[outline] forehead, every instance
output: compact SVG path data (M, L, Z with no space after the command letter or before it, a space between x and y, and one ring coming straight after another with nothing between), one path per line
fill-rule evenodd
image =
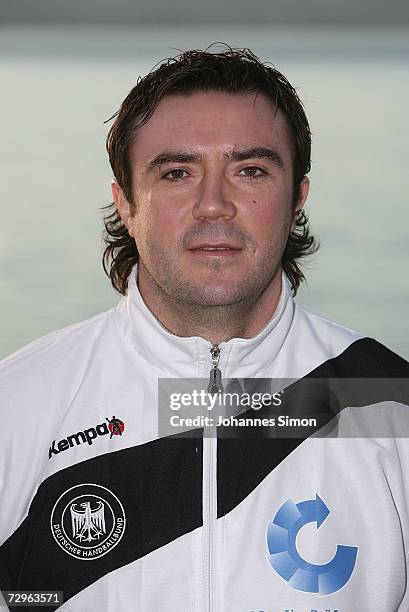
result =
M291 141L285 116L280 109L276 110L272 102L266 95L253 93L235 94L220 92L197 92L190 95L173 95L165 97L158 105L149 121L137 130L131 154L134 161L146 159L163 150L184 150L191 149L200 150L204 153L215 151L223 152L235 148L245 148L255 146L273 146L279 149L284 158L291 157Z

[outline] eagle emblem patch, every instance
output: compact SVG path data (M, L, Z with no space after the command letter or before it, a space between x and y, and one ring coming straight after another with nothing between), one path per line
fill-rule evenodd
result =
M74 486L69 489L60 496L53 508L50 523L51 531L56 542L66 553L81 560L91 560L96 559L110 552L120 541L125 531L126 521L124 509L118 498L112 491L100 485L88 483Z

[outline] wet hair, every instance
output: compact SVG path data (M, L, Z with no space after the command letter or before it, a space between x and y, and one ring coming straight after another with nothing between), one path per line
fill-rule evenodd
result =
M206 50L191 50L165 60L143 78L139 77L135 86L123 101L119 109L108 121L116 118L108 133L106 144L113 173L134 213L135 207L132 190L132 168L130 158L130 150L138 129L150 119L161 100L170 95L188 95L198 92L220 92L232 94L262 93L273 102L274 113L279 109L284 113L293 147L293 202L297 202L300 183L311 167L311 134L308 121L301 102L294 88L284 76L272 66L262 62L254 53L247 49L232 49L226 45L224 50L218 52L212 47ZM129 275L139 256L134 242L113 203L104 207L104 241L103 266L114 288L122 294L126 294ZM294 296L300 284L305 278L299 266L299 259L315 252L319 248L316 239L311 235L307 215L302 211L295 216L293 228L289 235L282 259L282 267L290 282Z

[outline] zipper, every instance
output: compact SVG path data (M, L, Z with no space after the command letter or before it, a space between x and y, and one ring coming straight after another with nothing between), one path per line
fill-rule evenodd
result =
M216 612L215 603L215 573L214 568L215 546L215 533L217 518L217 496L216 473L216 463L217 441L215 437L215 432L211 432L212 427L207 427L207 437L203 438L204 465L203 502L204 552L204 559L203 568L204 572L203 591L203 600L204 604L203 609L206 612Z
M215 565L216 544L215 539L217 524L217 430L215 425L204 427L203 448L203 511L204 545L203 571L204 575L203 586L203 611L208 612L216 612L216 589L215 580L216 576ZM209 393L219 393L223 391L221 372L219 368L220 352L220 346L213 344L210 348L212 366L210 373L208 388Z
M208 392L212 394L222 392L223 388L221 378L221 372L218 366L220 358L220 347L216 344L212 344L210 348L212 367L210 371L209 381L208 388Z

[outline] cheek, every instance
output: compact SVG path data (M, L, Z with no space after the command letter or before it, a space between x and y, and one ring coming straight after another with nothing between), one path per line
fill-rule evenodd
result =
M146 240L145 239L149 232L149 217L146 213L146 209L142 201L138 201L132 217L130 221L128 230L130 235L134 238L138 251L141 251Z
M135 208L132 220L131 230L137 244L143 242L145 237L148 236L152 229L154 222L152 215L151 195L149 191L134 190L135 194Z
M281 253L285 246L291 227L292 216L291 215L291 203L287 201L278 202L270 199L262 202L260 198L254 197L251 201L251 206L247 210L246 220L242 219L246 229L253 242L253 246L258 245L259 256L265 257L267 253Z
M253 198L251 206L247 207L246 215L249 228L262 235L268 235L285 233L291 224L292 216L291 205L289 201L284 201L278 202L273 199L263 199Z
M158 252L171 249L176 243L182 225L176 214L172 213L172 210L163 203L149 201L142 204L138 209L132 220L132 226L133 234L138 250L142 253L146 253L154 251Z

